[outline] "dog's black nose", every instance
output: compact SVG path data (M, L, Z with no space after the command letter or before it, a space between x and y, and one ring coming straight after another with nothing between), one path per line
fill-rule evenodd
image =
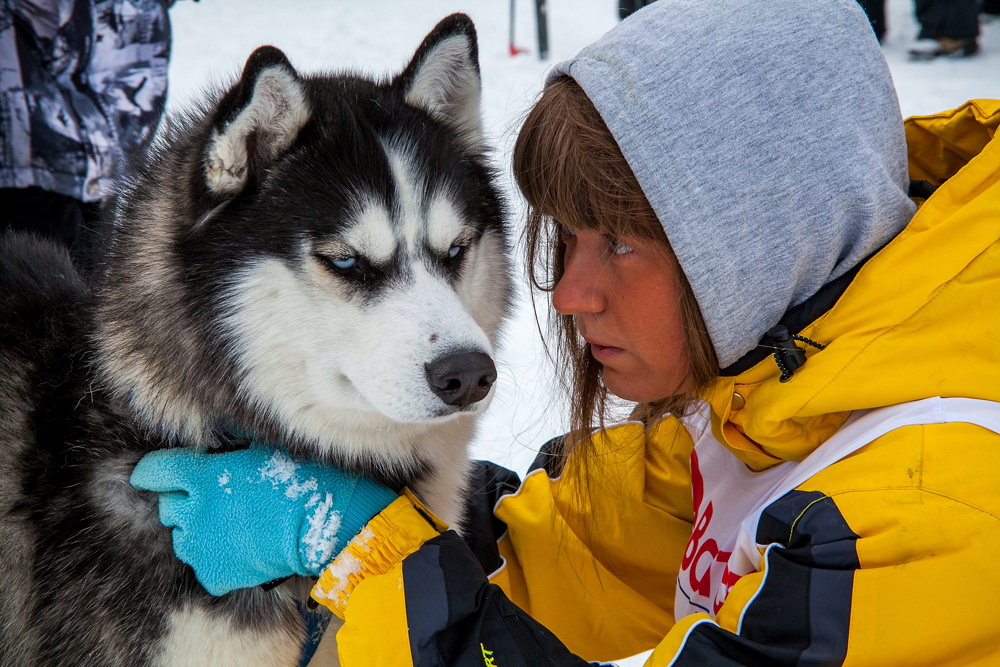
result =
M445 355L425 364L425 371L431 390L447 405L463 408L486 397L496 379L496 370L493 360L486 353L469 351L459 351Z

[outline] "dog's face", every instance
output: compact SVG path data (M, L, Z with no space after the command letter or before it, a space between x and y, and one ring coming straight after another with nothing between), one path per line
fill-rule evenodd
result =
M484 409L496 374L491 360L496 334L506 310L506 295L503 236L473 216L460 198L461 188L427 186L412 159L401 151L385 164L393 191L351 199L343 210L301 203L307 195L288 183L277 183L282 191L264 194L279 211L299 206L299 215L314 217L306 232L290 240L285 254L262 253L249 259L233 273L228 289L221 295L225 329L243 377L243 388L262 404L293 416L298 424L305 417L344 420L344 412L377 421L379 415L400 422L416 422Z
M499 205L482 174L468 169L457 150L443 147L425 134L386 136L369 127L354 127L345 131L354 135L316 142L285 161L263 183L252 216L239 222L251 234L258 215L289 220L298 232L282 239L283 249L249 256L233 274L222 296L224 323L248 391L259 401L302 422L303 418L338 421L358 415L375 425L382 417L399 422L418 422L485 408L496 375L491 356L507 298L505 251Z
M300 77L277 48L261 47L249 59L241 78L208 114L189 151L191 204L174 208L173 230L165 234L168 258L150 251L151 273L182 281L184 313L176 327L197 349L185 371L211 410L268 432L320 443L409 424L434 422L484 410L497 374L491 357L510 296L503 205L483 156L479 114L480 87L474 31L466 16L447 18L427 37L402 75L381 83L354 76ZM164 406L163 383L134 382L128 391L154 386L138 407L170 424L172 407ZM198 354L221 376L216 396L196 365ZM143 211L141 182L121 210L126 223L131 209ZM138 357L147 370L155 366L148 352ZM138 289L165 291L145 280Z

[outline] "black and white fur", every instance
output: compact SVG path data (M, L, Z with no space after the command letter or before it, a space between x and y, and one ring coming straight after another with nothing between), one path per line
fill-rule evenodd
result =
M153 147L122 186L104 268L92 291L77 277L64 252L38 239L8 234L0 244L0 662L5 667L36 665L296 666L304 631L295 598L304 586L242 590L214 599L199 586L191 569L174 558L169 531L158 523L155 497L127 484L134 463L152 449L176 446L215 447L221 429L236 426L303 457L315 457L368 474L396 487L409 484L445 522L460 524L467 442L493 391L493 354L511 294L503 205L483 148L476 35L469 17L453 14L431 31L401 75L379 82L349 74L301 76L278 49L264 46L251 55L239 81L194 110L168 120Z

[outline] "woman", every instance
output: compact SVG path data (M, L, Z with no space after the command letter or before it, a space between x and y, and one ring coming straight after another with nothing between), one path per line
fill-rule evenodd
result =
M573 665L654 650L649 665L854 664L858 665L987 664L1000 648L1000 571L993 556L1000 545L1000 497L994 471L1000 469L1000 349L992 339L1000 323L1000 140L991 140L1000 122L1000 102L980 100L948 113L907 121L905 133L889 73L861 8L852 0L705 3L659 0L554 70L518 137L514 173L530 205L527 239L538 287L551 289L564 364L574 385L572 433L548 444L525 482L487 464L473 488L468 542L445 530L410 496L385 498L330 470L353 539L322 573L312 596L347 621L337 637L343 663L382 665ZM607 392L635 403L636 422L601 429ZM241 558L235 551L189 557L193 565Z

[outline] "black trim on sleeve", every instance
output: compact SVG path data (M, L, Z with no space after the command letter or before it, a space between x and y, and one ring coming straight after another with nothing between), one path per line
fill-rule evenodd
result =
M493 511L500 497L507 494L516 492L520 485L520 480L516 473L488 461L474 461L469 483L469 492L466 509L466 518L463 528L463 536L470 549L479 560L485 573L492 573L503 564L496 543L507 530L506 524L494 516Z
M758 544L776 543L786 547L789 554L795 561L810 566L834 569L854 570L861 567L856 548L857 535L851 530L833 500L819 492L791 491L765 509L758 524L756 539Z
M556 479L561 476L565 465L566 457L564 453L565 441L565 436L561 435L551 439L544 444L540 449L538 454L529 468L529 472L539 469L545 469L547 476L551 479Z
M555 636L507 599L499 587L489 584L476 559L456 533L448 531L433 539L403 561L405 600L412 659L415 667L482 667L489 664L505 667L580 667L590 664L571 653Z
M860 566L856 548L857 535L850 529L833 500L819 492L792 491L768 507L760 519L756 539L759 544L776 545L768 549L765 579L756 597L747 604L737 636L709 622L693 627L675 663L675 667L734 667L738 665L772 665L780 667L800 667L816 665L841 665L846 658L850 623L854 573Z
M485 573L492 573L502 566L502 560L496 545L507 529L507 525L493 514L496 504L503 495L516 493L522 483L517 474L507 469L488 461L474 461L470 477L466 511L466 519L463 525L463 535L469 547L479 560ZM563 453L564 435L550 440L544 444L530 467L529 472L542 468L552 480L561 474L565 459Z

